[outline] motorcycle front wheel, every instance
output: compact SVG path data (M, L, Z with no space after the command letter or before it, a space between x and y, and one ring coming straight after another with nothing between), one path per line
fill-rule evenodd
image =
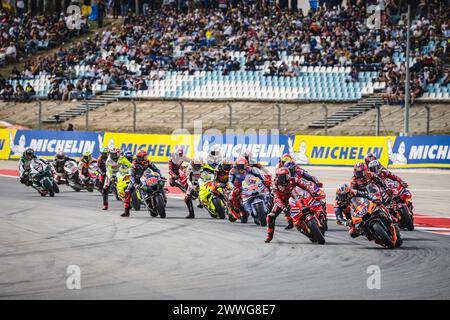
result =
M165 203L162 195L161 194L157 194L156 196L155 194L154 201L155 209L160 217L161 218L165 218L166 216Z
M44 188L49 192L50 197L54 197L55 194L53 188L52 183L48 180L44 180L43 183Z
M325 244L325 239L315 219L311 219L311 220L307 222L308 227L310 231L310 233L314 241L322 245Z
M372 228L375 233L379 239L387 248L392 249L395 247L393 243L385 229L381 224L381 222L377 221L372 224Z

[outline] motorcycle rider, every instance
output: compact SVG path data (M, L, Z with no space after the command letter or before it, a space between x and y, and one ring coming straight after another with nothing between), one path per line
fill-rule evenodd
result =
M239 157L235 162L235 163L229 174L229 182L233 187L232 191L229 198L229 209L233 216L236 220L240 219L242 215L247 215L247 214L240 204L239 199L241 191L242 183L245 179L248 174L251 174L261 179L268 188L270 188L270 182L264 179L256 168L250 167L247 161L244 157Z
M89 170L92 165L92 164L97 163L97 160L92 158L92 155L90 151L85 151L82 156L82 157L78 163L78 167L80 175L80 181L84 184L90 179Z
M275 221L277 217L281 212L285 211L289 211L289 200L295 187L299 187L309 192L312 196L316 197L317 195L314 190L307 185L300 179L294 176L295 177L291 177L289 169L281 167L276 170L276 175L273 184L274 201L274 205L271 211L267 217L267 236L265 240L266 243L270 242L273 238L274 233L275 229Z
M294 160L288 160L284 163L284 167L285 167L289 170L291 178L292 177L294 177L300 179L305 179L305 180L313 182L318 188L323 187L323 183L319 181L316 177L310 174L305 170L300 167L300 165L296 164ZM293 221L291 216L289 212L286 212L286 213L285 217L288 224L285 228L287 230L292 229L294 225L293 226ZM324 209L326 213L326 205L324 202Z
M77 162L76 159L71 158L65 155L65 154L62 150L57 152L54 158L53 162L53 166L55 170L59 175L56 175L56 176L55 180L57 184L61 184L61 179L65 174L64 166L67 161L72 161Z
M130 183L125 191L124 208L124 212L120 215L123 217L128 217L130 214L130 209L131 195L136 189L140 187L140 179L144 172L148 169L161 175L160 171L155 164L150 161L147 157L147 152L141 148L136 155L136 159L131 163L130 174ZM162 180L164 178L161 176Z
M375 155L372 155L374 154L370 152L368 153L367 153L364 160L367 166L369 166L369 163L374 160L378 160L377 159Z
M173 186L181 187L180 189L186 188L186 186L183 186L178 182L180 173L180 169L183 162L185 162L189 163L191 160L187 157L184 155L184 151L182 147L177 147L171 155L168 165L169 165L169 177L170 175L169 182L170 186L175 187Z
M186 203L188 210L188 215L184 218L195 218L194 210L192 200L198 198L199 184L198 180L200 179L203 168L203 161L200 159L192 159L186 171L187 179L187 189L184 201Z
M251 151L247 151L249 150L245 151L240 155L242 156L246 159L250 167L252 167L256 168L260 170L269 178L271 177L271 174L269 170L261 164L253 159L253 157Z
M219 164L215 169L214 174L213 185L212 190L214 193L217 188L227 189L230 189L231 187L229 184L229 174L233 164L232 160L225 158Z
M379 176L374 173L369 171L367 166L364 162L360 162L354 165L353 176L351 179L351 188L359 190L364 191L367 185L372 182L376 184L389 192L390 191L387 187L385 183Z
M134 158L134 156L132 152L131 151L127 151L124 153L124 157L130 162L130 164L133 162Z
M349 227L349 233L352 238L359 236L359 232L352 223L350 212L351 208L351 199L357 197L367 198L371 201L376 203L380 203L380 200L366 192L355 189L352 189L349 185L344 183L339 185L336 189L336 197L334 203L334 211L336 218L336 223L339 225L345 225Z
M116 174L119 170L121 166L130 168L131 164L125 156L121 156L121 152L119 148L114 148L109 151L108 157L106 161L106 174L105 179L103 185L102 195L103 201L103 205L102 210L108 210L108 197L111 183L116 179Z
M33 159L43 161L41 162L47 163L46 161L36 156L33 149L31 148L27 148L23 153L19 161L20 182L25 185L28 186L32 186L32 182L30 179L29 175L31 168L30 169L30 164Z
M204 160L204 163L215 169L220 162L223 158L221 151L220 145L216 144L212 146L211 147Z
M104 147L100 149L100 154L98 158L97 159L97 169L99 174L97 182L97 187L99 191L103 193L103 188L105 183L106 175L106 162L108 158L109 152L109 148L105 147Z
M276 170L277 169L281 167L284 167L285 163L289 161L294 161L293 157L288 153L285 153L280 157L279 161L276 166Z

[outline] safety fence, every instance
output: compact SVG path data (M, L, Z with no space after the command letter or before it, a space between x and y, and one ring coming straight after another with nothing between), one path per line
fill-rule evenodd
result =
M189 157L199 157L215 145L220 145L223 156L234 159L246 150L251 151L254 159L264 164L273 166L283 154L288 152L294 155L297 162L302 165L329 166L351 166L362 160L368 152L372 152L386 166L394 168L425 168L429 167L444 168L450 168L450 135L420 136L316 136L304 135L286 135L272 134L265 132L257 132L237 134L223 134L218 131L206 132L201 135L187 134L174 134L170 135L118 133L108 132L88 132L0 129L0 159L19 159L25 149L29 147L33 148L38 156L51 159L60 149L70 157L80 157L86 151L90 151L94 156L98 156L100 147L105 146L111 147L115 146L124 151L131 151L135 153L140 149L145 149L153 161L159 163L167 162L171 154L176 147L182 147Z

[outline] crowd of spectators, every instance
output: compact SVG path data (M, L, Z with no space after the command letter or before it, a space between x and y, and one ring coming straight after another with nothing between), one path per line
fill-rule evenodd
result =
M395 64L392 58L395 51L404 53L406 42L406 10L404 1L387 1L381 15L381 28L369 29L366 24L368 16L366 8L368 0L348 1L348 7L344 8L333 6L319 7L306 13L273 5L274 1L233 1L233 6L206 6L204 1L193 1L185 12L178 11L170 1L157 10L148 10L145 15L137 15L129 9L123 25L97 33L92 37L65 48L61 48L52 56L41 57L26 63L22 71L14 70L11 75L11 79L26 79L38 75L53 75L60 88L50 98L69 99L72 85L64 85L64 80L76 78L75 69L78 64L86 68L82 81L90 80L85 92L93 84L103 84L129 90L146 90L146 79L161 79L165 71L174 71L192 74L196 71L221 70L225 76L232 70L263 71L267 76L299 77L302 66L351 66L352 70L349 81L357 81L359 71L379 71L379 80L388 83L385 98L389 103L399 103L404 98L404 64ZM414 101L425 89L427 84L435 82L445 75L442 65L442 60L447 51L449 11L448 6L436 5L436 0L419 2L413 9L413 28L411 45L414 55L411 67L411 94ZM290 63L279 63L283 52L297 58ZM245 52L244 65L234 56L233 52ZM124 59L135 62L128 66L124 63Z

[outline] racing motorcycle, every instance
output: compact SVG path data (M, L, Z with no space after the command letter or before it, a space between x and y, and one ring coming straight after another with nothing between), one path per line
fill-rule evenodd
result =
M246 223L250 214L252 216L256 225L266 226L267 224L266 218L269 206L270 192L261 179L251 174L248 174L242 183L240 199L241 204L244 209L245 213L241 218L241 223Z
M73 189L78 192L85 188L80 184L78 167L75 161L66 161L64 164L64 173L62 174L57 173L60 177L60 181L67 184L68 185Z
M160 218L166 218L166 202L164 194L164 187L166 180L162 178L159 174L150 170L146 170L141 178L141 185L138 190L138 194L139 193L143 203L152 217L160 216Z
M54 197L55 193L59 193L59 188L53 178L52 171L50 164L41 160L33 159L30 164L30 170L29 177L32 183L32 186L43 196L50 195L50 197Z
M323 211L323 206L321 200L317 197L313 197L309 192L298 187L295 187L289 200L289 213L292 218L294 226L312 242L320 244L325 244L325 233L322 221Z
M370 241L374 240L378 244L384 247L391 249L402 246L402 240L398 226L395 224L390 215L387 208L381 203L381 193L378 187L373 184L371 184L366 187L368 192L378 199L378 203L369 200L365 198L353 198L351 201L351 214L352 224Z
M89 167L87 176L85 176L81 174L78 175L79 177L80 184L89 192L93 192L97 184L98 174L97 164L96 163L92 163Z
M405 229L409 231L414 231L413 214L411 209L412 205L411 200L412 196L409 190L402 186L399 182L389 179L385 182L392 193L390 201L388 207L391 214L398 224L401 229Z
M128 169L128 168L124 169L120 169L116 174L117 180L116 188L116 191L119 197L123 202L125 198L125 191L128 187L131 181L130 176ZM140 211L141 203L140 193L135 190L132 192L130 202L131 208L132 208L136 211Z
M225 188L220 187L214 188L214 184L213 180L214 176L211 170L203 170L202 174L199 180L199 199L210 215L210 216L214 218L225 219L227 212L227 207L226 192ZM205 165L207 169L209 165Z
M309 188L315 192L317 196L315 198L321 205L322 206L322 210L317 209L315 212L317 215L317 217L320 222L320 227L323 235L328 229L327 217L326 208L326 195L323 189L319 187L314 183L305 179L302 179L304 184L308 186L308 188Z
M179 172L179 176L177 180L175 182L175 186L179 188L183 193L186 193L187 189L187 181L186 168L187 170L185 163L183 163L180 167Z

